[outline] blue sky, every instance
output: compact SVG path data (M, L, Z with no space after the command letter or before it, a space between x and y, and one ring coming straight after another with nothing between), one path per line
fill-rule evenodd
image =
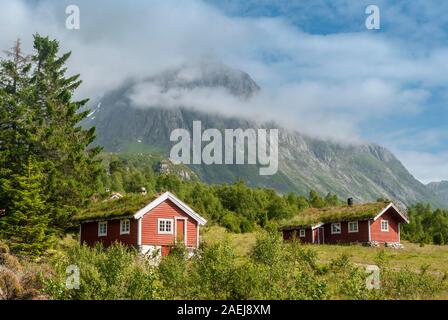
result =
M410 56L420 57L429 55L436 50L445 50L448 38L448 2L438 1L346 1L342 0L266 1L208 0L208 3L218 7L229 15L240 17L268 17L284 19L297 28L309 34L320 35L340 34L375 33L379 36L401 43L408 51ZM446 164L448 160L446 154L448 147L448 106L447 81L441 81L428 85L423 78L416 77L403 80L403 86L409 88L425 88L428 92L428 98L422 103L420 112L403 112L385 117L379 121L362 121L360 133L363 138L388 146L408 161L419 178L426 182L439 179L447 179ZM361 14L369 4L376 4L381 10L381 29L373 31L366 30L364 23L366 16ZM435 164L440 173L432 172L433 168L421 168ZM448 55L446 51L441 62L448 63Z
M204 106L206 110L218 111L227 110L244 115L244 110L249 110L251 115L273 119L307 134L350 142L372 141L390 148L412 173L421 181L448 180L448 90L448 2L427 0L400 1L307 0L294 1L272 0L195 0L187 1L155 0L151 1L85 0L70 1L34 0L2 0L0 15L0 48L6 48L19 36L29 47L32 33L37 31L59 39L64 50L73 50L70 70L81 73L84 83L80 95L96 98L131 77L146 77L163 69L188 62L212 58L249 73L262 88L260 96L244 106L219 92L208 92ZM81 30L71 32L65 28L65 7L69 4L78 4L81 10ZM381 30L366 30L364 23L367 16L364 11L369 3L380 7ZM192 102L204 102L204 95L188 97Z

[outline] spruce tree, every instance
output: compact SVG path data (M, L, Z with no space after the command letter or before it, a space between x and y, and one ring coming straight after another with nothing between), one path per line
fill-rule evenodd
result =
M49 201L54 204L53 221L60 226L66 225L70 217L94 191L95 182L102 167L95 157L101 149L89 147L95 138L95 128L84 130L79 124L87 115L89 111L83 109L88 99L78 101L73 99L75 91L80 85L79 75L66 76L67 69L65 65L71 54L70 52L58 56L59 50L59 42L36 34L34 38L34 53L32 57L34 65L32 76L33 100L37 123L35 135L38 143L35 151L39 160L45 163L45 173L48 177L46 192L49 196Z
M29 95L30 91L29 84L30 79L29 74L31 68L30 57L23 55L21 48L21 43L18 39L13 48L4 52L9 59L0 61L0 168L9 168L15 172L21 169L20 164L27 159L27 155L29 146L28 135L30 124L29 101Z
M0 231L3 236L10 244L11 249L17 253L34 256L38 256L51 246L52 238L52 229L49 227L50 219L45 197L42 193L42 186L43 176L36 161L30 158L27 163L23 165L23 174L13 173L8 169L1 169L3 178L0 179L1 192L8 195L9 200L9 204L5 211L5 215L0 220Z
M71 53L59 54L59 42L36 34L34 38L34 51L29 57L22 53L19 41L7 54L6 58L0 62L0 167L4 169L0 173L0 179L5 182L12 177L25 176L23 164L32 159L42 176L40 187L49 215L50 221L49 228L62 231L70 225L70 218L95 191L96 181L102 170L101 163L95 158L101 149L90 146L95 138L94 129L83 129L79 123L86 117L88 112L84 107L88 100L74 100L75 91L80 85L79 75L66 76L67 70L65 65ZM2 190L5 183L0 186L0 206L12 214L18 209L10 194Z

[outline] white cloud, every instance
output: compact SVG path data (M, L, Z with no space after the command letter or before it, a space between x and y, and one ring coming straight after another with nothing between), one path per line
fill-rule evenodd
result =
M144 78L173 66L210 56L248 72L262 87L261 95L244 103L219 89L177 90L161 94L159 88L145 84L134 89L133 98L142 107L149 101L171 106L180 102L203 109L275 119L306 133L343 139L360 139L360 127L363 122L395 114L417 114L424 111L433 87L445 87L448 82L448 46L426 46L408 42L405 38L394 38L381 33L363 32L322 35L308 34L278 18L254 18L230 17L215 8L200 1L134 1L130 4L124 1L76 1L81 10L81 31L65 30L65 8L71 1L40 0L35 5L19 0L2 0L0 15L0 48L8 48L17 37L22 38L30 51L31 36L35 31L59 39L64 50L74 51L70 63L70 71L80 73L84 82L79 95L95 98L129 78ZM397 22L412 22L395 7L390 8L384 5L386 14L393 15ZM440 25L436 23L432 28L428 25L420 31L430 37L432 32L440 36ZM424 5L412 5L410 10L424 10L431 17L437 16L437 12ZM195 74L183 74L189 78Z
M448 181L448 152L432 153L427 152L409 151L396 150L396 154L407 168L411 171L416 178L425 184L431 182L444 180Z

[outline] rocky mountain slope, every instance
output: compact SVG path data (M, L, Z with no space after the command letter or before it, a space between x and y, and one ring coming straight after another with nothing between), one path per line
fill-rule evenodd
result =
M429 202L436 206L440 206L441 202L433 191L414 178L394 155L383 147L373 144L348 144L317 139L283 128L279 128L279 170L274 176L260 176L256 165L194 165L190 166L203 181L211 183L232 182L238 179L244 179L249 185L274 188L280 192L290 192L307 193L312 188L322 193L333 192L344 198L351 196L360 201L375 200L380 197L393 199L407 205L420 201ZM182 128L192 131L193 120L200 120L203 128L233 129L240 128L278 128L276 124L260 123L236 117L229 117L210 112L200 111L173 103L176 99L166 100L187 91L199 89L218 88L239 99L249 99L261 89L248 74L220 64L207 64L196 66L184 66L173 69L139 82L130 82L106 94L92 111L84 125L97 127L97 142L108 151L123 152L132 152L155 151L168 155L173 143L168 140L173 129ZM135 93L137 86L143 93L148 92L147 96L140 94L139 99L146 99L147 106L143 108L135 102Z
M443 203L446 206L448 206L448 181L442 181L438 182L432 182L428 184L427 183L427 188L433 192Z

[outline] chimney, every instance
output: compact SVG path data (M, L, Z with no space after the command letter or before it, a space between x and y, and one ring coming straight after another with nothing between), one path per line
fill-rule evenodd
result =
M353 198L351 197L347 199L347 202L348 206L353 206L354 202Z

